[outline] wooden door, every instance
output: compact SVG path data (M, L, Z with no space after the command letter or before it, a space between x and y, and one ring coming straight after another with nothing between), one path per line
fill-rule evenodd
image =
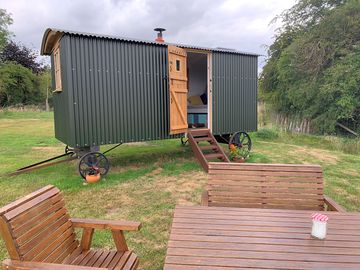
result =
M187 132L188 127L187 118L187 95L188 91L187 80L187 64L186 50L170 45L168 47L169 74L170 107L170 134L178 134Z

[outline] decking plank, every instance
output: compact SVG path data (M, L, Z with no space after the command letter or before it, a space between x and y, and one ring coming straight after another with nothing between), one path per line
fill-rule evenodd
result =
M278 269L315 270L351 270L360 269L360 214L352 213L346 213L326 212L330 218L328 224L328 234L325 240L319 240L311 237L311 215L314 211L295 210L226 208L222 207L180 206L175 209L173 222L164 269L187 269L191 270L202 269L216 270L235 269Z

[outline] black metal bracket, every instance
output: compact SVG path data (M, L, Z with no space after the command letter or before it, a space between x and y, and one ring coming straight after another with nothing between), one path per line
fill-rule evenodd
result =
M115 146L109 149L102 153L102 154L106 155L105 154L113 150L123 144L124 143L120 143Z
M53 157L43 161L32 164L18 169L15 171L20 171L34 167L51 161L64 157L69 155L73 155L75 153L73 152L69 152L58 156Z

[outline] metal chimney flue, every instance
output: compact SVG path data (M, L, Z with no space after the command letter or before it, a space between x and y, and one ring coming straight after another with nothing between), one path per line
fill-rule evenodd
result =
M155 28L154 31L158 32L157 34L157 38L155 40L156 42L163 43L164 41L162 34L162 32L166 31L166 29L162 28Z

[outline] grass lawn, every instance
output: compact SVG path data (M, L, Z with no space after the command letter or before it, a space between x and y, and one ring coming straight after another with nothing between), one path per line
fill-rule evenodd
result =
M0 176L0 207L47 184L54 184L62 190L71 216L76 217L111 219L124 219L141 221L143 226L140 232L126 234L128 244L140 257L140 269L162 269L173 211L176 204L199 204L202 189L206 182L206 175L199 166L188 146L182 147L178 139L126 144L107 154L111 163L110 173L103 181L92 185L84 185L77 172L77 161L65 163L12 177ZM250 162L277 163L317 163L323 166L325 174L325 192L349 210L360 211L360 156L337 151L332 138L328 137L284 134L275 134L261 131L251 134L254 144ZM27 112L18 112L8 113L0 112L0 175L26 165L63 153L65 146L54 138L52 113ZM93 246L98 247L114 248L111 236L108 232L97 231L94 237ZM0 261L8 256L1 239L0 242Z

